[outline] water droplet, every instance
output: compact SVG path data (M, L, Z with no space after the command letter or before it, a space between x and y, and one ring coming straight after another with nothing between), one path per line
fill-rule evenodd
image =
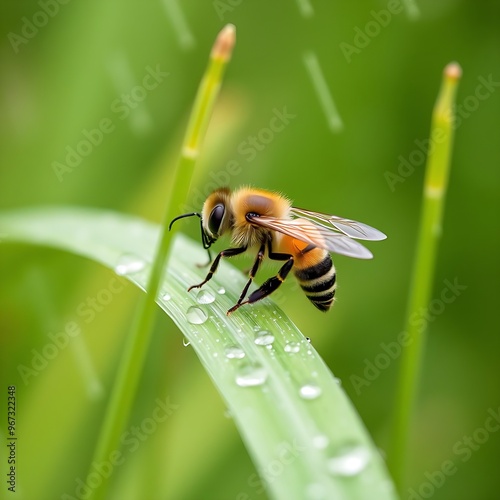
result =
M359 445L351 445L343 448L341 450L337 455L329 459L327 464L330 472L335 475L346 476L353 476L359 474L367 465L370 459L370 452L366 447Z
M219 287L217 291L217 293L223 295L221 294L225 294L226 291L224 287Z
M315 399L321 395L322 391L320 387L314 384L310 383L302 386L299 391L300 396L305 399L311 399L309 400Z
M337 385L342 386L342 382L340 378L336 377L334 377L334 381L335 381Z
M272 335L269 331L265 330L261 330L255 334L255 338L254 342L258 345L265 346L271 345L274 341L275 340L274 335Z
M245 365L239 369L236 378L236 384L241 387L250 387L262 385L266 381L268 374L266 370L262 366L258 365Z
M118 262L115 267L115 271L119 276L123 275L136 273L144 269L145 263L142 259L137 256L130 254L124 254L119 258Z
M298 342L290 342L286 344L284 348L284 351L288 353L296 353L300 351L300 343Z
M190 345L191 343L191 341L190 341L185 338L183 338L183 346L186 347Z
M208 304L214 302L215 298L209 291L205 290L201 290L198 294L196 298L198 303L203 304Z
M306 337L307 342L311 343L311 339L308 337Z
M167 301L171 300L171 295L168 293L164 293L161 297L162 300Z
M240 347L236 346L227 346L225 349L225 356L229 359L241 359L245 357L245 352Z
M328 446L329 442L329 438L325 435L318 435L313 437L313 444L315 448L320 449L324 449Z
M189 323L194 324L202 324L208 319L208 315L201 309L195 306L190 306L192 307L189 307L186 313L186 317Z

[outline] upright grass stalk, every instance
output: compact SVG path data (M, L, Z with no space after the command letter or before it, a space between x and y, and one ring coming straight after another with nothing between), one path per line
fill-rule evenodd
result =
M451 63L445 67L441 88L433 112L423 196L423 201L417 249L408 301L406 331L409 336L408 344L403 353L401 363L401 372L394 411L394 422L390 452L388 456L389 467L400 493L404 486L410 425L418 387L419 371L424 350L426 335L426 327L422 328L419 322L412 320L427 309L431 294L438 243L441 232L442 217L449 174L454 126L454 104L457 85L461 75L461 67L456 63Z
M158 294L172 235L168 230L168 222L177 215L178 207L185 202L199 152L220 86L225 68L230 58L235 41L235 26L228 24L220 32L213 46L207 68L199 87L190 117L179 160L173 174L172 181L166 188L167 207L161 231L159 242L146 289L147 293L141 302L130 334L126 343L101 429L90 470L91 473L95 463L109 462L113 454L120 450L120 437L128 420L142 370L145 357L150 341L157 307L155 301ZM108 478L103 477L100 486L93 491L93 499L105 498Z

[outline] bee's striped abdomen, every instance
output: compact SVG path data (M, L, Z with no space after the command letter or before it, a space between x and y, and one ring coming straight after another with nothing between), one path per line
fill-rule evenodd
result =
M308 298L317 308L324 312L328 311L333 304L336 288L336 275L334 266L330 254L325 251L325 257L319 263L312 266L301 269L295 269L294 273L301 287Z

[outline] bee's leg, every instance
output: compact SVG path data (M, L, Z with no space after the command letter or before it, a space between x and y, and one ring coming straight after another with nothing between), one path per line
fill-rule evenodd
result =
M197 214L199 216L200 220L201 238L203 245L204 249L206 249L208 253L208 261L204 264L197 263L196 265L198 268L207 267L212 261L211 253L210 251L210 247L213 242L211 239L209 239L203 228L203 221L201 215Z
M249 279L242 292L236 305L238 306L241 304L247 293L248 289L252 282L260 266L264 256L265 250L265 245L263 244L258 251L256 259L251 269L248 271L249 275Z
M230 314L243 305L249 303L253 303L266 297L276 290L283 282L292 268L294 263L293 255L278 253L273 253L269 247L269 257L274 260L286 260L285 264L282 266L277 275L269 279L258 289L251 293L247 300L243 302L239 302L234 306L228 310L227 314Z
M232 248L224 250L219 253L214 260L206 277L204 281L199 284L191 286L188 290L188 292L195 288L199 288L201 287L210 280L217 269L221 258L224 257L231 257L237 255L246 251L247 247L242 247L238 248Z
M212 261L211 253L209 248L207 248L208 256L208 261L205 263L196 263L196 267L201 268L209 266Z

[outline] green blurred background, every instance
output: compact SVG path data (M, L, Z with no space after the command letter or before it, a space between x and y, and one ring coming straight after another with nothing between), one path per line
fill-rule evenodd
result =
M402 331L422 193L423 169L416 142L428 137L431 113L445 64L455 59L464 69L457 97L463 117L456 131L452 168L433 294L439 299L447 280L468 287L432 316L411 443L407 498L415 491L423 499L498 499L500 431L482 431L490 414L500 412L498 316L499 282L500 86L500 54L500 2L455 0L329 2L323 1L270 2L245 0L132 2L111 0L61 3L50 1L2 2L0 20L0 208L72 204L117 210L161 222L167 187L190 109L214 37L227 21L237 26L237 43L203 150L190 200L178 210L199 209L201 201L215 185L251 185L283 191L299 206L361 220L388 233L388 241L370 245L376 259L368 262L336 257L339 285L337 305L328 316L316 312L291 279L277 301L311 340L343 385L380 449L386 448L398 368L397 360L380 370L368 367ZM1 245L0 250L0 307L2 391L10 384L17 385L19 446L18 498L46 500L75 493L76 479L85 477L117 364L140 292L127 285L106 304L99 301L114 275L97 265L58 251L19 245ZM113 475L114 498L189 499L266 499L253 476L255 472L226 408L191 350L168 319L160 314L130 426L152 415L157 397L180 406L150 434ZM18 365L31 366L33 356L71 321L79 322L86 342L76 341L24 383ZM316 58L345 127L332 130L304 60ZM105 120L111 129L74 168L61 169L70 148L75 148ZM387 172L397 174L401 158L415 160L413 172L390 186ZM264 132L277 112L291 115L281 132ZM156 70L157 86L149 90L137 89L150 71ZM442 480L437 472L450 459L456 471ZM85 323L82 311L97 299L92 320ZM185 222L182 229L198 239L198 224ZM474 97L481 81L490 81L489 91L481 90L482 101ZM122 93L133 96L124 104ZM251 136L261 137L253 147Z

